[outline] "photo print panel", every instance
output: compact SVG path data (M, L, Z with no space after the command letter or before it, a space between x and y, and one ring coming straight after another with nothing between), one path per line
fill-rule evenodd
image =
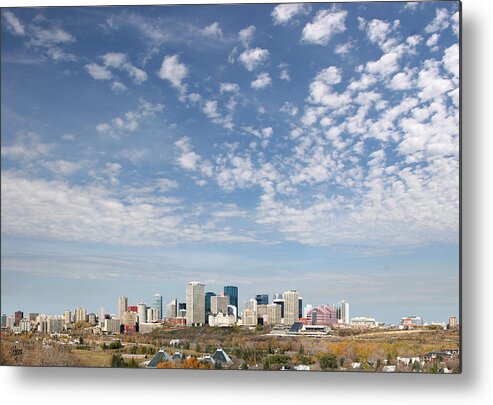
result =
M1 8L1 364L5 366L61 366L153 369L252 370L330 372L461 373L460 260L460 49L461 4L456 1L419 2L264 3L252 4Z

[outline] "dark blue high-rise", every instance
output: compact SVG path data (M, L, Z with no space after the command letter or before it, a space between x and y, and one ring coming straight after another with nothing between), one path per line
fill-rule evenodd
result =
M226 295L230 297L230 304L235 306L238 310L239 312L238 303L238 287L236 286L225 286L223 290L225 297Z

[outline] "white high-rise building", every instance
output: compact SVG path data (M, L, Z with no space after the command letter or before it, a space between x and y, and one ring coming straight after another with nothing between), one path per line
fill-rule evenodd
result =
M283 293L284 301L284 325L291 325L299 320L299 293L295 290L290 290Z
M98 322L100 326L103 326L104 321L106 316L104 307L100 307L98 311Z
M339 304L339 315L338 319L343 323L348 325L350 324L350 320L349 303L344 300L341 300Z
M118 299L118 317L123 323L123 318L124 314L127 310L128 304L128 300L126 296L120 296Z
M188 326L197 325L205 325L205 284L198 282L193 281L188 283L186 287L186 306L187 310L186 315L186 323Z
M177 299L174 299L168 303L166 307L166 318L169 319L173 319L177 317L178 305Z
M147 305L144 303L140 302L137 306L137 312L139 320L137 321L140 323L146 323L147 321Z
M71 311L67 309L64 313L64 324L67 325L71 324L72 320L72 318Z
M87 313L85 308L76 308L74 311L74 320L76 323L79 322L86 322L87 320Z

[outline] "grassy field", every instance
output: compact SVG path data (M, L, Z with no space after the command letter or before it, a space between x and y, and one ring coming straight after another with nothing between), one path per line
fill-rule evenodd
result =
M70 352L75 355L79 362L82 367L110 367L112 354L101 351L83 350L74 349Z

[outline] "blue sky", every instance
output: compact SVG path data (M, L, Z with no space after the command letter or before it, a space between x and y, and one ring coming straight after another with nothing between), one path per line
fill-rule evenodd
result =
M165 301L184 298L185 282L196 279L206 282L206 289L219 292L224 284L238 284L241 302L255 294L297 289L306 303L321 304L349 300L352 315L372 316L391 323L408 314L419 314L426 320L444 321L458 310L459 268L459 93L458 2L322 4L2 9L2 207L2 312L25 311L56 313L79 306L115 312L117 296L124 294L133 302L150 302L154 292L162 293Z

